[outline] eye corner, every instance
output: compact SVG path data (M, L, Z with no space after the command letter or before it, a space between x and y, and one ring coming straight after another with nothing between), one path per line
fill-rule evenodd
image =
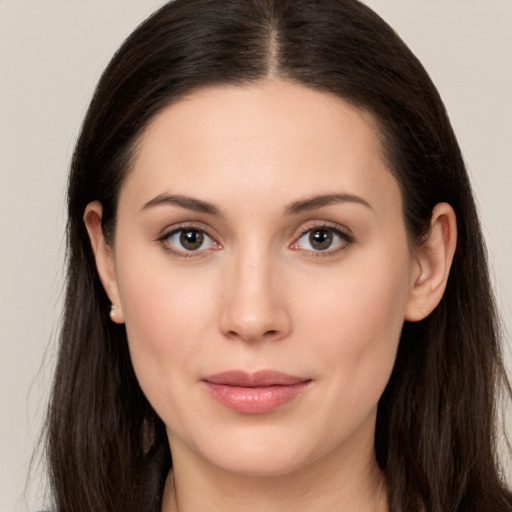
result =
M300 233L289 246L290 250L303 252L304 256L323 257L335 256L349 248L354 242L354 237L350 228L343 228L323 223L311 225L302 229Z
M217 240L206 228L195 225L179 225L167 229L162 234L158 236L157 241L166 252L176 257L181 258L200 257L205 256L208 252L222 249L222 245Z

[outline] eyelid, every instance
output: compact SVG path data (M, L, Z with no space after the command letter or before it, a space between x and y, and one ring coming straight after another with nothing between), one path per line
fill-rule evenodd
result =
M349 248L355 241L352 231L347 226L343 226L339 224L326 221L311 221L306 226L302 226L299 233L295 236L294 240L290 246L291 249L305 253L309 256L320 257L333 256ZM294 247L302 237L315 230L316 229L324 229L332 232L342 239L344 243L340 246L332 249L320 250L315 250L305 249L298 247Z
M353 232L348 226L341 224L337 222L325 220L311 220L302 224L296 231L296 236L297 238L305 233L305 232L310 231L316 228L319 229L323 228L327 229L331 229L339 232L347 236L353 236Z
M289 247L290 249L316 257L320 256L332 256L350 247L354 242L354 237L351 229L346 226L336 223L328 221L310 221L305 225L301 226ZM179 257L195 257L204 256L206 252L223 248L216 235L212 234L212 230L201 222L193 222L187 221L174 225L168 226L159 233L156 237L156 241L160 243L167 252ZM213 241L216 247L196 250L179 250L169 245L166 241L173 235L179 232L187 229L202 232ZM332 249L318 250L305 249L300 247L294 247L302 237L316 229L323 229L331 231L343 241L339 246Z
M216 236L212 235L210 229L199 222L183 222L176 225L168 226L157 235L156 241L160 243L165 251L177 257L189 258L190 257L199 257L205 255L203 254L209 251L213 248L201 249L194 251L180 250L171 246L166 242L170 237L179 232L188 230L201 232L213 241L218 246L212 249L217 250L223 247L218 241Z

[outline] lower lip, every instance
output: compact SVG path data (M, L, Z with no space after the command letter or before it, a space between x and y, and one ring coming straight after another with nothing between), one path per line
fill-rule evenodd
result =
M305 381L290 385L280 385L256 387L243 387L220 384L215 384L205 381L204 383L207 390L213 398L226 407L238 412L248 414L259 414L273 411L294 399L298 397L301 393L310 383L310 381Z

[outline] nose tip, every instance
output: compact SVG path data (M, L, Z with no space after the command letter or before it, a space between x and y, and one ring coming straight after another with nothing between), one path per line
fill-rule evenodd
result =
M239 317L236 321L233 317L229 323L230 328L224 330L225 335L229 338L234 339L239 339L246 342L256 342L260 340L277 340L284 336L287 331L285 327L285 322L276 318L270 318L264 319L255 315L248 317Z
M242 268L228 280L223 301L220 325L221 330L226 337L247 342L255 342L261 340L278 340L288 335L291 328L291 322L282 285L279 279L275 279L276 272L260 261L260 265Z

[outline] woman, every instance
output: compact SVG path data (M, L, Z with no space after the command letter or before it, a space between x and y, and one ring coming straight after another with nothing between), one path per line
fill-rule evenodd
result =
M235 510L512 511L512 498L503 483L495 453L496 394L501 385L507 389L478 220L461 154L440 98L421 65L389 27L368 8L353 0L178 0L163 7L128 38L105 71L90 106L75 152L69 181L68 284L60 353L49 416L48 447L56 510L153 510L174 511Z

